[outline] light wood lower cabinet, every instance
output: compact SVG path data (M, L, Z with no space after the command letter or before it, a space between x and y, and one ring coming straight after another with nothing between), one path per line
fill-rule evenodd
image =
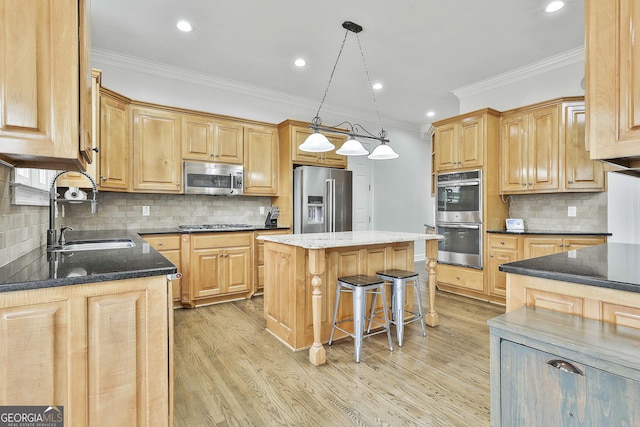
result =
M183 275L183 281L188 283L186 293L183 285L183 294L182 303L191 307L246 298L250 297L253 292L252 257L253 245L253 232L216 232L214 233L197 233L182 236L182 245L183 263L189 266L188 273Z
M545 236L525 236L523 239L523 257L520 259L528 259L582 248L606 243L606 237L602 236L579 237Z
M40 405L65 406L65 426L80 427L91 425L163 426L172 425L170 402L172 398L172 382L170 378L172 359L170 339L173 325L169 308L168 285L165 275L146 278L3 293L0 302L0 394L0 405Z
M254 251L254 265L255 269L254 274L254 295L264 293L264 241L256 239L258 236L269 235L289 234L290 230L263 230L255 232Z
M488 261L486 265L489 293L506 298L506 274L499 270L499 265L520 260L519 247L519 237L506 235L488 235L488 244L489 250Z
M149 245L159 252L172 263L175 265L179 272L181 272L181 234L159 234L157 235L144 235L143 238ZM174 307L181 307L181 279L174 279L172 282L172 295L171 295Z

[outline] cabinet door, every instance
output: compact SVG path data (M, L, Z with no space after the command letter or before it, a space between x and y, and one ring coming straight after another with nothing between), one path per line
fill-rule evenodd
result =
M565 131L564 138L565 159L564 172L564 189L574 191L605 191L605 174L603 166L601 162L591 160L588 153L585 148L585 125L586 113L584 103L577 103L564 106Z
M531 112L528 117L527 152L528 150L528 177L527 182L529 190L540 191L559 191L559 139L558 106L540 108Z
M499 271L499 266L506 263L513 262L518 260L518 241L519 237L515 236L502 236L496 235L494 236L489 236L489 250L488 267L489 293L496 295L506 297L506 273Z
M101 94L100 105L100 128L99 151L98 160L99 188L103 190L114 190L125 191L129 188L130 180L129 176L130 166L129 113L129 107L127 103Z
M528 178L527 171L528 167L526 160L528 155L526 134L527 122L525 114L515 114L511 115L505 115L502 119L501 160L501 191L506 192L521 192L527 190Z
M237 292L248 291L252 285L252 281L250 276L251 268L251 247L239 247L237 248L229 248L224 250L224 282L225 292Z
M505 426L554 426L587 425L592 426L635 425L640 417L640 407L636 404L640 396L640 383L614 374L587 366L529 347L501 339L500 346L500 389L501 423ZM562 368L553 367L561 363ZM574 372L573 367L580 371Z
M215 121L213 137L214 139L213 150L213 158L215 162L234 164L243 164L244 153L243 140L243 127L241 123L227 122L223 122Z
M276 195L278 190L278 142L276 128L258 127L246 127L244 130L244 137L245 151L244 158L244 195Z
M640 80L640 46L636 39L637 26L640 21L640 8L635 1L623 0L586 0L585 5L586 27L586 98L588 102L587 108L589 112L587 128L591 159L612 159L630 157L637 161L640 154ZM628 164L628 159L621 159L621 164Z
M212 161L213 153L213 144L214 124L212 119L206 117L191 115L184 115L182 118L182 158L192 160Z
M459 138L458 134L459 130L457 124L451 123L437 128L435 134L435 148L436 170L441 171L455 169L458 167L457 152L457 146Z
M563 247L565 251L579 249L583 248L602 244L606 243L606 237L580 237L566 238L566 236L563 240Z
M180 118L177 114L161 110L136 107L133 111L133 191L178 193L182 192L181 179L181 145Z
M190 271L192 288L191 294L194 299L218 295L224 292L223 283L224 277L222 271L222 261L223 249L193 249L191 256L191 267Z
M321 164L328 167L346 168L347 164L347 157L336 153L337 150L343 145L347 138L343 136L335 135L326 135L327 139L335 146L334 150L327 152L319 153L319 156Z
M179 234L169 234L165 235L147 235L143 236L144 240L171 262L177 267L179 272L181 271L181 239ZM181 297L181 279L175 279L171 281L172 287L172 300L176 303L180 301Z
M475 167L483 167L483 152L484 146L483 141L484 129L482 117L473 117L464 120L460 123L458 153L458 162L459 166L464 168Z
M87 8L84 0L36 1L14 1L1 2L0 26L3 34L0 38L0 85L2 92L0 103L0 151L16 161L20 167L36 167L41 164L46 164L47 168L68 169L84 168L90 157L90 151L83 157L81 150L90 150L90 121L91 104L90 95L91 73L87 45L88 25L85 14Z
M524 237L523 242L523 259L528 259L563 252L563 241L561 237Z

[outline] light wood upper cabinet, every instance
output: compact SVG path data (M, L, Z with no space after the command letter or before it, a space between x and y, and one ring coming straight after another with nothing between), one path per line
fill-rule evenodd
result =
M637 26L640 21L640 7L636 1L626 0L586 0L585 5L586 27L586 71L587 131L588 135L587 142L592 159L604 159L625 167L640 168L640 72L640 44L637 40Z
M100 124L100 88L102 71L95 69L90 72L92 73L91 106L92 104L91 115L91 137L93 157L92 158L92 163L88 164L85 170L95 181L98 184L97 164L99 163L99 154L96 152L99 150ZM69 172L58 179L57 184L60 187L67 187L92 188L90 180L80 173L76 172Z
M182 158L190 160L198 160L231 164L242 164L244 151L243 142L243 124L235 122L215 120L209 116L203 116L184 114L182 118Z
M342 135L325 134L328 140L335 146L334 150L328 152L314 153L301 151L299 147L314 131L305 126L303 122L291 128L291 159L294 164L299 164L319 166L326 166L340 168L346 168L347 164L347 157L336 154L337 151L348 138Z
M557 192L560 188L560 174L559 163L560 159L559 138L559 105L551 105L524 110L520 109L512 112L504 113L502 117L501 160L501 190L505 193L545 192Z
M563 107L564 121L564 177L563 188L568 191L606 191L606 176L603 166L601 162L591 160L588 153L585 148L585 130L586 112L584 102L577 102L573 103L565 103Z
M278 192L278 167L279 163L278 154L278 137L276 127L258 126L246 126L244 129L244 195L276 195Z
M0 39L0 84L2 88L0 102L0 158L20 167L41 167L49 169L85 169L87 162L91 161L91 73L89 43L89 12L85 0L61 0L57 2L4 0L0 4L0 27L3 35Z
M130 110L129 101L110 91L102 89L100 95L100 131L98 161L98 181L99 189L111 191L128 191L131 181L130 176Z
M436 169L439 171L445 171L462 168L469 168L482 167L484 163L484 119L482 115L474 115L461 118L456 122L439 125L435 124L436 128L435 137L435 151Z
M181 118L179 114L161 109L134 106L132 110L133 120L133 176L132 191L147 192L182 193L182 179L181 143Z

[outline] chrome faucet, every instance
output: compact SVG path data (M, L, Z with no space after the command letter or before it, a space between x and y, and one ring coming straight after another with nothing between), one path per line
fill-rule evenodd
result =
M61 246L63 246L66 242L64 233L68 230L74 231L74 228L67 226L62 225L60 229L60 236L58 241L58 245Z
M55 176L52 180L49 191L50 192L49 215L49 228L47 231L47 247L50 248L54 247L57 243L61 245L64 244L64 230L69 229L74 230L70 227L61 227L60 241L56 243L57 237L57 231L55 228L55 209L57 201L56 184L57 179L62 175L70 171L65 170L58 173ZM93 195L92 193L91 208L91 213L96 215L98 206L97 197L98 189L95 181L88 173L81 171L76 171L89 179L92 185Z

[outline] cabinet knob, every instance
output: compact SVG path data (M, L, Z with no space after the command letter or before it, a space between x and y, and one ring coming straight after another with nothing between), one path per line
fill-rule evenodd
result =
M494 254L492 254L488 255L492 258L494 257Z
M570 244L566 244L565 247L567 247L567 248L571 246Z
M559 247L563 247L563 244L559 244Z
M180 186L180 182L176 182L176 186L180 187L178 186Z
M460 280L460 277L458 276L455 277L456 280Z
M163 246L163 242L159 242L158 245L159 246Z
M95 147L91 149L93 150L93 151L97 153L99 152L99 148L97 147Z
M100 178L105 182L108 181L108 177L101 176Z
M502 245L504 245L505 244L503 240L501 240L500 243Z

